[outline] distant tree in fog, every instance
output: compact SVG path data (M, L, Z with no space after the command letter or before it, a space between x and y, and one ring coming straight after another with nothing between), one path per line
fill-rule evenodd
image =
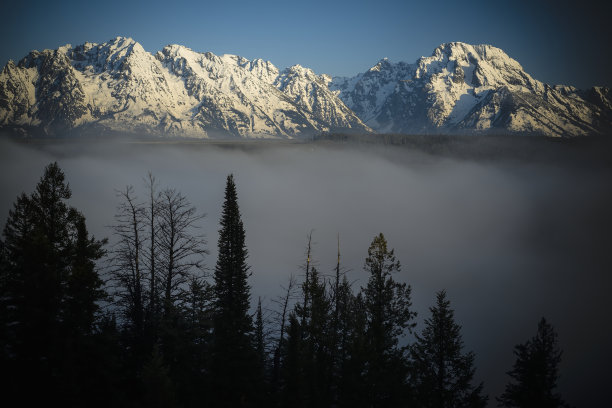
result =
M475 371L474 362L475 356L473 352L463 353L463 343L460 332L461 328L454 320L454 312L450 307L450 302L447 298L445 290L437 293L436 305L430 308L431 317L425 320L425 327L415 343L411 348L411 372L410 383L413 388L416 406L421 407L441 408L486 407L488 398L482 395L483 383L476 386L472 384Z
M367 367L364 373L368 389L368 397L373 406L395 406L403 391L405 378L407 373L406 359L403 351L398 345L400 336L415 326L413 320L416 314L411 308L411 287L404 283L397 282L392 278L393 273L400 271L400 264L395 257L393 249L389 249L385 236L381 233L374 238L368 250L368 256L365 261L364 268L370 275L367 285L362 290L367 319L366 335L367 353Z
M561 360L562 352L558 345L558 336L551 324L543 317L539 323L536 335L525 343L516 345L514 351L516 360L512 369L507 373L513 380L506 385L504 393L497 399L501 406L522 408L541 407L562 407L567 406L559 394L555 392L559 376L558 367Z

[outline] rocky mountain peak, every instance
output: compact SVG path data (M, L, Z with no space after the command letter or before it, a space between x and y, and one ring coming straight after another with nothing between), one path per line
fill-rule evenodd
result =
M388 58L384 57L386 58L381 59L378 63L371 67L368 71L371 72L379 72L386 69L389 69L392 65Z
M596 87L586 91L563 85L550 86L532 78L518 62L497 47L453 42L440 44L429 57L421 57L414 63L392 62L385 58L366 71L351 78L329 78L299 64L280 70L268 61L256 58L251 60L232 54L216 55L210 52L198 52L181 45L168 45L153 55L131 38L117 37L100 44L88 42L76 46L66 45L54 50L32 51L17 64L10 60L0 73L0 126L34 128L50 134L111 132L202 137L298 137L318 132L338 131L417 133L487 132L575 136L612 131L612 95L608 88Z
M370 130L327 86L330 77L316 75L311 69L295 66L281 73L274 65L261 59L252 60L229 54L219 56L209 52L201 53L180 45L169 45L153 55L131 38L117 37L101 44L87 43L74 47L68 45L55 50L33 51L16 66L7 64L0 75L0 126L21 126L40 129L48 133L66 132L87 133L112 132L200 137L297 137L311 133L341 129Z
M330 87L338 92L341 99L364 120L367 125L380 132L411 133L485 131L546 134L552 136L582 135L601 132L603 121L598 118L611 116L606 112L605 98L598 97L596 92L582 93L546 85L532 78L519 63L500 49L490 45L472 45L460 42L450 42L439 45L429 57L420 57L415 64L395 63L382 60L369 70L352 78L335 78Z

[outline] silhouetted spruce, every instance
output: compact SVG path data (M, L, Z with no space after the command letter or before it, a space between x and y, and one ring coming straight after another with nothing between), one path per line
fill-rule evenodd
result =
M269 407L271 402L271 389L269 385L269 370L267 353L266 348L267 348L263 314L261 302L261 298L259 298L255 316L255 338L256 366L255 379L258 390L252 405L259 407Z
M303 406L316 407L330 406L332 401L330 393L331 377L333 372L332 345L333 334L331 333L333 313L330 300L325 281L321 277L316 267L310 267L309 281L303 285L304 294L303 303L296 305L296 314L302 317L301 322L301 345L300 349L302 353L299 360L301 366L300 379L303 383L302 388ZM308 300L308 307L303 306Z
M253 338L254 333L253 323L249 313L250 297L250 288L247 281L249 275L247 262L247 251L245 243L245 233L238 205L236 189L233 176L229 175L227 179L218 240L218 258L214 275L214 324L213 357L211 372L216 406L239 407L251 404L257 391L254 377L257 373L257 361Z
M179 327L182 329L181 340L177 345L176 362L172 367L171 373L176 386L178 399L183 407L198 407L203 405L211 391L209 386L210 380L207 369L210 365L211 346L212 336L211 332L213 315L212 311L213 293L212 286L201 277L191 276L189 282L185 301L181 309L181 319Z
M407 374L406 359L403 351L398 345L399 338L414 327L413 319L417 314L411 310L411 287L403 283L396 282L391 275L400 271L400 263L395 258L393 249L389 250L383 233L374 238L368 250L368 256L365 261L364 268L370 275L367 286L362 290L367 319L366 335L367 353L367 364L365 372L365 378L368 390L369 406L376 407L396 406L402 402L405 392L405 384L404 380Z
M367 312L365 302L361 293L353 295L347 280L345 279L339 289L346 293L346 305L340 309L341 334L340 332L339 371L337 398L339 407L363 407L368 406L369 388L367 380L364 375L367 371L369 357L367 330Z
M283 348L282 353L283 355L281 371L282 383L280 405L287 408L292 407L299 408L305 406L303 398L304 392L304 381L302 381L302 367L303 345L300 324L298 318L294 312L290 312L288 320L287 337L287 341L282 344Z
M557 335L552 326L543 318L539 321L537 334L525 343L515 346L514 352L516 360L512 369L507 374L514 380L507 384L504 393L497 399L501 406L525 408L538 407L552 408L566 406L566 404L558 393L556 393L557 381L559 377L558 368L563 352L559 349Z
M437 301L435 306L430 308L431 317L425 320L425 327L420 336L416 335L417 340L411 349L412 364L411 371L411 383L414 388L414 396L417 407L445 408L458 407L486 407L488 397L482 395L482 383L477 386L472 384L475 371L473 352L463 353L463 343L460 332L461 328L454 320L454 312L450 307L450 302L446 297L446 291L437 292Z
M263 377L265 372L266 366L266 356L264 334L263 312L262 311L261 298L259 298L257 307L256 311L255 334L255 343L260 375Z
M90 375L97 366L97 361L85 362L95 347L95 325L99 301L106 297L94 263L103 255L103 242L89 236L83 214L67 204L71 191L57 162L45 167L44 174L31 195L22 194L14 204L3 231L3 251L0 282L1 290L0 324L3 328L0 350L6 390L19 396L21 402L27 406L32 384L37 384L37 394L44 394L48 400L69 405L84 404L85 376ZM10 401L10 395L4 397Z

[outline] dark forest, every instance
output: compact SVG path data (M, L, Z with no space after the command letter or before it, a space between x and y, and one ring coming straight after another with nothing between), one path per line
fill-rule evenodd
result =
M556 388L562 354L554 327L542 316L532 316L533 336L514 347L515 362L512 367L499 367L507 372L507 384L502 395L487 396L475 378L475 354L464 347L461 328L445 290L441 288L424 317L423 325L416 326L411 286L393 278L403 268L391 244L380 232L364 250L363 268L369 279L357 286L343 266L340 237L337 246L337 262L331 274L321 273L312 253L312 232L307 235L300 274L288 276L273 308L263 309L261 300L252 297L249 281L258 279L250 270L243 223L234 176L227 176L219 226L218 253L212 272L203 267L208 243L197 227L204 216L178 189L161 188L154 175L148 174L144 195L129 186L117 192L118 205L112 229L113 243L95 238L88 231L85 216L70 205L71 189L57 162L48 164L33 193L17 196L3 230L0 252L0 329L3 384L7 398L29 405L40 398L65 406L254 407L483 407L489 405L516 407L548 407L567 406Z

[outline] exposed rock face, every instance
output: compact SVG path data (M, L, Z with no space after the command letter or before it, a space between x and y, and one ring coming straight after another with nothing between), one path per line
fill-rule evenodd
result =
M241 137L297 137L323 131L346 130L365 132L371 131L327 86L330 77L316 75L310 69L294 66L281 72L269 62L257 59L252 61L233 55L217 56L211 53L199 53L178 45L167 46L155 55L146 52L141 45L129 38L118 37L104 44L87 43L75 47L65 46L56 50L34 51L16 65L9 61L0 75L0 126L42 128L46 134L60 134L68 130L77 133L94 132L106 130L121 132L198 137L236 136Z
M166 136L209 137L301 137L328 131L416 133L486 132L577 136L612 132L612 96L608 88L595 87L585 91L562 85L550 86L534 79L524 71L520 64L499 49L491 46L450 43L440 45L430 57L421 57L415 64L392 63L385 58L367 71L352 78L330 78L298 65L282 70L262 59L248 60L238 56L196 52L179 45L170 45L153 55L132 39L118 37L108 42L100 44L87 43L74 47L68 45L54 50L34 51L15 65L11 60L0 73L0 127L34 130L52 135L114 132Z
M612 129L612 115L610 89L596 87L584 92L568 86L550 86L534 79L524 71L520 64L499 49L488 45L472 45L455 42L440 45L430 57L422 57L415 64L392 63L384 59L369 70L352 78L334 78L329 88L340 92L339 97L369 126L379 132L414 133L435 133L485 131L500 133L517 133L540 134L551 136L577 136L590 134L609 133Z

